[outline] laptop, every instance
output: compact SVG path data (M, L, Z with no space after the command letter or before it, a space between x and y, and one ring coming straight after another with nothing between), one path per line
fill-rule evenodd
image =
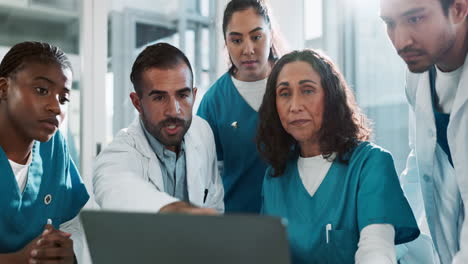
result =
M189 263L212 264L289 264L290 258L285 226L279 218L267 216L247 215L230 215L208 216L173 214L158 214L103 211L84 211L80 214L93 264L147 264L151 263L176 264Z

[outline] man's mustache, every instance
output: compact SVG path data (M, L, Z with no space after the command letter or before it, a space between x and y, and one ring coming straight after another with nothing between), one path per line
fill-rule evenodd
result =
M173 125L175 124L176 125L182 126L186 124L185 120L178 118L174 117L170 117L160 122L161 127L162 126Z
M417 49L410 47L406 47L397 51L400 56L403 55L410 53L414 53L419 56L424 54L426 53L422 50Z

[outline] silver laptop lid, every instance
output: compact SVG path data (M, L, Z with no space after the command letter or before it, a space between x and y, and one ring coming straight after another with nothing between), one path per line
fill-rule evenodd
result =
M268 216L244 215L199 216L193 215L133 213L101 211L83 211L80 215L85 231L91 256L94 264L133 264L159 263L178 264L186 263L219 264L251 264L289 264L290 260L285 228L280 219Z

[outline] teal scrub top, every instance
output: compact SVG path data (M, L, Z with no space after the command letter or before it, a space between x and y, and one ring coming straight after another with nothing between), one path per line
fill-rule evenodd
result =
M58 131L47 143L35 142L31 153L32 161L29 168L27 181L24 191L20 193L15 176L4 151L0 146L0 206L1 210L0 219L0 253L9 253L18 251L43 232L47 219L51 219L55 228L59 228L61 224L74 218L89 199L89 196L76 168L70 157L66 143L62 135Z
M241 96L232 81L230 73L226 73L216 81L204 96L199 107L197 114L209 123L214 134L218 159L223 161L223 170L221 173L225 193L224 200L226 212L240 212L259 213L261 206L261 194L263 179L268 164L261 158L256 148L255 138L258 121L258 114Z
M349 156L349 164L345 164L335 160L323 181L313 196L309 195L300 178L297 165L297 158L288 162L285 172L279 177L271 177L272 167L267 170L263 187L263 200L262 213L280 217L287 219L287 229L293 263L318 263L339 264L354 263L354 257L359 239L361 230L371 224L392 224L395 229L395 244L405 243L414 240L420 233L413 214L400 186L391 154L380 148L368 142L361 142ZM326 225L331 224L332 230L328 233L330 242L326 242Z

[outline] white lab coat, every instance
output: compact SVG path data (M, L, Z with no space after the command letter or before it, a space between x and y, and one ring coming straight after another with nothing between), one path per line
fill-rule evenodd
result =
M140 212L157 212L166 205L179 200L165 192L159 160L147 140L138 117L129 127L120 131L115 137L112 143L104 149L97 158L95 164L93 182L95 198L100 207L104 209ZM217 159L214 138L210 127L206 121L197 116L193 116L191 125L184 138L185 142L187 187L190 203L200 207L212 208L220 212L224 212L224 191L217 167ZM205 204L203 201L205 193L205 189L209 189Z
M449 264L451 259L457 252L456 248L460 247L457 258L453 263L468 263L468 221L463 221L463 212L466 216L468 201L468 66L464 66L450 116L447 133L448 141L454 165L454 170L441 147L437 143L436 127L432 105L430 82L428 72L420 74L407 73L406 95L410 106L410 145L411 151L407 161L407 167L401 178L402 186L414 211L417 218L426 215L427 222L442 264ZM435 174L440 178L451 178L455 177L464 207L460 210L460 204L449 205L450 208L436 208L433 201L435 189L432 180ZM434 223L436 218L442 219L443 224L450 226L451 230L449 234L444 234L445 238L434 232ZM442 244L440 239L445 240L449 250L440 249L443 247L437 248L438 243ZM444 212L459 212L462 216L456 215L444 214ZM450 238L460 238L460 242L455 239Z

